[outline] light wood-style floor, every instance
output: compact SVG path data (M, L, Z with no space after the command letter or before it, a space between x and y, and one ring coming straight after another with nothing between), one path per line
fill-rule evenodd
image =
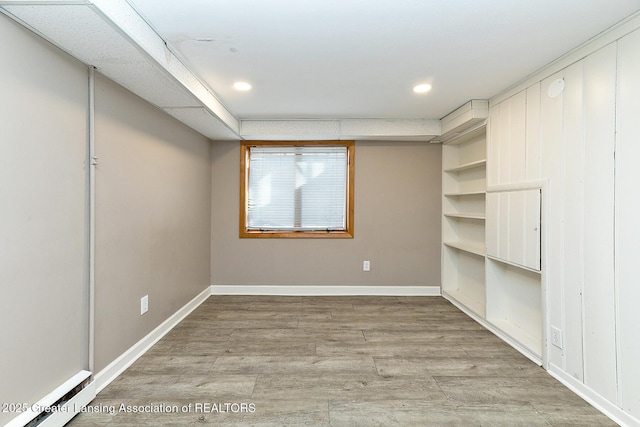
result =
M91 405L98 408L97 413L82 413L72 420L70 426L150 426L177 425L268 426L481 426L616 425L527 359L440 297L320 297L212 296L98 395ZM161 413L133 412L133 408L151 409L150 404ZM114 416L105 411L111 407L115 409ZM122 404L131 408L119 411Z

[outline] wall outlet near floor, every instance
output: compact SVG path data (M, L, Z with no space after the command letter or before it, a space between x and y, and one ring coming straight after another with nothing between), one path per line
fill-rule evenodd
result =
M148 295L146 295L140 299L140 313L141 315L145 314L148 310L149 306L148 305Z
M551 327L551 343L558 348L561 349L563 348L563 341L562 332L559 328L552 326Z
M363 271L367 272L370 271L370 262L369 260L365 260L364 262L363 260Z

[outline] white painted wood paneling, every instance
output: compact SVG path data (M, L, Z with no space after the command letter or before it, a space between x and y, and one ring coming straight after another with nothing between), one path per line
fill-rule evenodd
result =
M638 196L638 185L640 181L640 169L637 162L640 157L640 56L640 29L620 40L618 49L618 82L617 123L618 137L616 147L616 206L616 252L618 323L619 340L618 344L619 354L620 403L622 408L640 419L640 339L638 339L638 325L640 325L640 312L637 307L640 300L640 286L638 282L638 256L640 252L640 222L637 215L640 210L640 200Z
M487 156L486 172L487 186L496 185L499 181L499 172L500 158L499 154L500 138L500 114L501 104L498 104L491 107L489 111L489 118L487 130L487 146L486 150Z
M494 192L487 193L487 255L504 261L508 263L536 270L540 270L540 189L535 189Z
M564 209L564 175L562 167L565 161L565 152L562 137L562 119L563 93L553 99L547 95L547 88L552 81L558 78L562 78L562 74L558 73L548 77L542 81L541 90L540 136L541 146L541 173L549 181L547 194L548 212L548 218L546 222L548 239L546 256L548 260L545 273L547 284L547 293L549 302L547 314L549 325L564 329L564 316L563 291L562 287L564 271L564 224L565 220ZM563 351L555 346L549 346L549 362L566 369ZM581 330L571 332L582 334ZM566 336L569 331L564 331Z
M575 378L584 381L583 362L583 340L582 301L584 277L583 253L584 207L583 197L584 189L584 125L583 102L583 84L584 62L581 61L564 70L565 89L563 95L563 134L561 142L565 148L566 156L565 161L558 165L563 174L564 196L561 202L567 219L562 230L565 244L563 257L564 269L561 282L564 295L562 307L564 312L564 345L566 369ZM554 158L544 160L553 162Z
M583 231L584 253L584 340L585 362L585 384L613 402L617 403L615 302L614 283L614 165L616 82L616 44L612 44L585 58L584 75L585 148L584 161L584 227Z
M517 94L492 107L490 111L491 125L488 152L488 186L526 181L526 111L527 91L522 91Z
M540 99L541 93L540 89L541 85L538 83L533 85L526 90L526 116L525 125L526 129L525 156L526 181L538 181L542 179L540 157Z
M542 225L541 210L542 197L540 189L523 191L522 201L524 210L523 237L523 265L538 271L541 270L541 229Z
M512 97L509 116L510 120L509 126L510 132L510 138L508 142L509 149L508 166L508 174L504 178L503 183L512 183L525 181L526 177L526 124L525 119L526 114L527 94L525 90Z
M550 324L562 329L564 337L564 348L550 347L551 363L562 367L573 377L580 380L609 400L616 402L615 331L613 291L613 175L613 149L615 106L615 46L611 45L563 70L562 74L565 84L564 93L552 98L547 92L548 85L560 75L555 75L543 81L541 96L541 134L542 174L549 178L549 258L547 274L549 286L549 312Z

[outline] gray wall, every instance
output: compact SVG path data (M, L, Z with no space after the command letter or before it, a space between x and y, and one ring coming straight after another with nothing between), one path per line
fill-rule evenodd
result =
M87 123L87 68L0 14L0 79L1 83L0 108L0 322L2 329L0 343L0 403L35 402L87 366L87 296L84 285L85 245L85 166ZM0 412L0 426L19 414Z
M0 402L35 403L82 369L88 369L89 352L88 301L87 158L89 73L86 67L0 13L0 39L9 42L0 44L2 95L0 99L0 322L3 328L0 347ZM211 142L104 77L96 75L96 151L100 162L96 171L96 222L95 373L101 370L210 285L211 187ZM149 295L150 312L139 315L140 297ZM19 414L0 413L0 426Z
M360 142L356 143L355 166L355 239L242 239L238 238L239 218L239 142L217 142L213 144L212 285L287 285L408 286L440 284L441 146L415 142ZM371 272L362 272L362 260L371 260Z
M96 152L99 162L96 172L96 344L95 368L98 372L201 292L209 286L211 195L211 145L208 140L109 80L98 75L96 79ZM140 298L149 294L149 312L140 316Z

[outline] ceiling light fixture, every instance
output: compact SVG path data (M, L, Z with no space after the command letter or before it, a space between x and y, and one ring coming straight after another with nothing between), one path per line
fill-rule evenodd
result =
M432 87L428 84L419 84L413 88L413 91L416 93L425 93L430 91Z
M251 90L252 87L250 83L239 81L233 84L234 89L241 91L247 91Z

